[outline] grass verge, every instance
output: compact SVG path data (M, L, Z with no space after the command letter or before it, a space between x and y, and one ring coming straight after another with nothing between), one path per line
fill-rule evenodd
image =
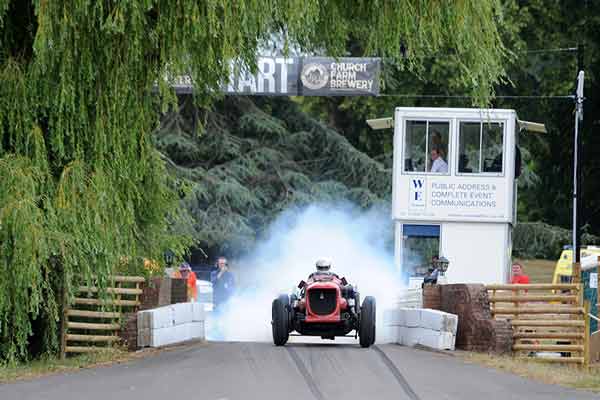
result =
M584 368L571 365L545 363L537 361L522 360L511 357L469 352L457 352L468 362L480 364L546 383L560 385L574 388L600 392L600 365L591 366L588 368Z
M0 365L0 383L5 383L17 380L35 378L55 373L59 373L73 371L84 368L89 368L94 367L127 361L135 357L134 353L130 353L116 348L99 351L92 353L83 354L62 360L57 358L47 358L36 360L26 363L21 363L13 365Z

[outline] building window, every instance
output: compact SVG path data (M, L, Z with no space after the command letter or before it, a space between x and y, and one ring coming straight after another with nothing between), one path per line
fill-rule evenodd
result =
M459 150L458 173L503 173L503 150L504 124L496 122L461 122L459 126Z
M403 224L402 263L403 271L408 277L413 276L423 276L427 275L432 264L432 258L439 255L440 241L440 225L423 225Z
M445 121L420 121L410 120L406 122L405 140L404 147L405 151L404 160L404 172L426 172L448 174L449 146L449 122Z

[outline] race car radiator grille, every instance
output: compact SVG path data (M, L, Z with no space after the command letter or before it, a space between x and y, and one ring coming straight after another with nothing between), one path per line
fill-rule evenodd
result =
M313 289L309 290L308 297L309 305L311 310L314 314L321 315L328 315L334 312L336 308L337 302L337 294L335 289Z

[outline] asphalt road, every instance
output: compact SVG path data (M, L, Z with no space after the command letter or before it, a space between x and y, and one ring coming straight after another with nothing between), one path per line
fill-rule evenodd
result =
M175 349L127 363L8 384L0 385L0 399L5 400L97 400L118 399L169 400L190 399L197 400L268 400L283 399L287 400L364 399L374 400L435 399L485 400L542 399L599 399L599 395L535 382L477 365L465 363L457 357L394 345L378 345L366 350L353 343L328 342L324 343L291 343L284 347L275 347L269 343L232 343L214 342Z

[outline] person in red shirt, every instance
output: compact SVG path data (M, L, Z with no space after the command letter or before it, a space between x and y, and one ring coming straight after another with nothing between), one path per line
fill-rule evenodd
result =
M514 284L529 284L530 282L529 277L525 274L523 270L523 266L519 263L515 261L512 265L512 276L511 283Z
M514 262L512 265L512 275L511 284L529 284L530 280L528 276L524 273L523 266L518 262ZM541 343L537 340L523 340L522 343L525 344L538 344ZM530 333L535 332L532 330L526 328L525 332ZM535 352L532 351L528 353L530 357L535 355ZM513 290L514 294L518 294L518 290ZM525 294L529 291L525 290Z

